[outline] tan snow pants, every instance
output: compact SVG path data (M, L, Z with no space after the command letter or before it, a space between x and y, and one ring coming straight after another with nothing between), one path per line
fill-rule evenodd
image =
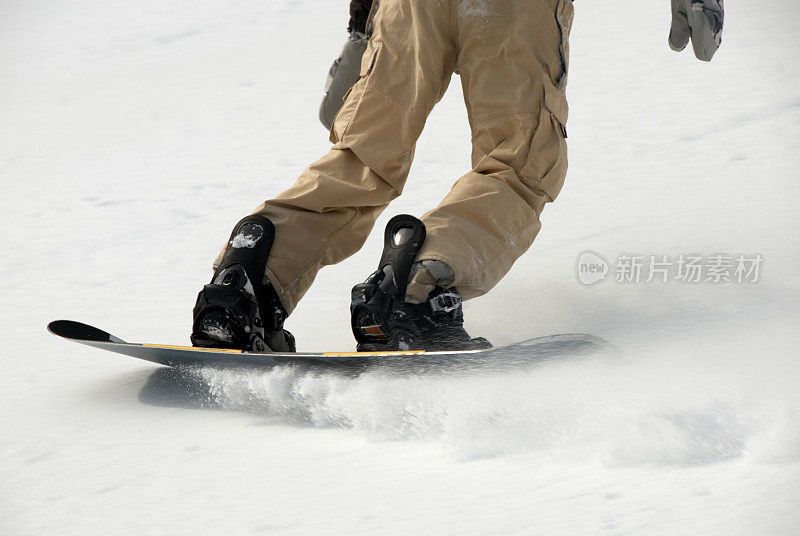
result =
M553 201L561 189L567 169L566 124L568 109L564 91L568 61L568 39L573 13L572 0L375 0L371 17L374 31L362 61L361 76L347 96L331 130L332 150L307 168L290 188L255 210L274 222L277 234L265 271L289 313L311 285L320 267L342 261L360 249L380 213L401 193L412 161L416 142L434 105L441 99L454 72L460 73L472 136L472 169L459 179L438 206L421 217L428 234L417 260L432 259L443 261L454 270L456 290L466 299L482 295L492 288L530 246L540 228L539 216L546 202ZM369 274L359 274L356 283Z

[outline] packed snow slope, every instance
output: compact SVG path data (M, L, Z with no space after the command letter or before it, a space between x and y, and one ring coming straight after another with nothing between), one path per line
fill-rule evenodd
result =
M517 370L393 376L377 371L356 377L286 368L269 371L172 373L149 364L57 340L43 330L49 320L66 317L97 325L128 340L186 344L196 292L209 279L211 261L239 218L286 186L330 145L315 117L327 68L343 43L348 1L290 0L224 2L87 0L6 0L0 3L0 297L0 431L0 535L171 534L496 534L787 535L800 533L800 399L798 267L800 143L800 8L795 1L729 2L723 46L710 65L668 50L669 2L578 2L572 41L569 136L571 166L565 189L543 215L543 231L532 249L492 293L465 306L469 331L500 344L553 333L589 332L615 343L619 353L543 363ZM434 206L469 165L469 133L457 79L423 133L405 194L379 219L379 229L396 213L420 214ZM376 232L359 254L323 272L288 324L304 350L351 349L347 312L349 288L373 270L381 246ZM614 267L620 255L714 256L763 256L757 283L614 282ZM586 287L575 277L578 255L592 250L612 264L608 280Z

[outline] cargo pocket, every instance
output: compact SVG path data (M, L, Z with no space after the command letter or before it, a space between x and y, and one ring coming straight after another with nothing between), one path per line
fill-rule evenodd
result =
M568 106L565 93L553 85L547 77L544 81L544 94L538 123L532 137L527 161L521 171L522 178L528 184L543 191L551 202L556 198L563 185L567 169L567 157L566 124L568 116Z
M330 137L330 141L335 144L342 140L346 134L348 128L352 119L361 103L365 90L370 81L370 76L372 72L380 50L380 43L373 40L370 40L362 59L360 75L358 80L350 89L343 98L344 103L335 118L331 130Z
M557 9L556 18L560 31L561 38L560 40L559 51L561 66L561 72L557 82L558 88L563 90L566 86L569 66L569 38L574 16L574 6L572 0L560 0Z

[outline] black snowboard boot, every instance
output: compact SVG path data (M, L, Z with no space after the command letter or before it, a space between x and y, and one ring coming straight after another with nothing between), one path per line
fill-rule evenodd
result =
M463 312L461 296L452 288L436 287L429 297L428 301L418 304L411 304L404 301L395 302L395 308L388 322L388 327L392 336L386 346L396 350L467 350L492 348L492 345L484 338L471 338L463 327Z
M435 286L425 301L417 304L407 303L405 299L409 277L417 254L425 238L425 229L423 223L412 216L400 215L391 219L386 228L383 253L377 270L363 283L355 286L352 291L351 312L351 325L358 344L357 351L432 350L462 350L490 348L491 344L484 338L471 338L463 328L463 313L461 296L452 288Z
M282 328L286 315L272 286L264 281L263 276L275 233L274 227L270 220L261 215L251 215L240 221L234 228L227 248L210 284L206 285L200 293L193 311L194 318L191 339L193 346L237 349L256 352L295 352L294 336Z

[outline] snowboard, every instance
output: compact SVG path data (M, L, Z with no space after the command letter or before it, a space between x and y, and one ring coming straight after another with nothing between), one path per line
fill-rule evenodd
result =
M517 365L524 362L567 357L613 348L608 342L596 336L584 334L565 334L540 337L502 347L477 350L451 351L426 351L422 350L371 352L332 352L260 353L235 350L143 343L129 343L96 327L70 320L58 320L50 323L46 328L54 335L72 341L104 350L171 367L223 366L249 366L272 367L284 364L296 364L356 368L391 365L411 366L416 370L421 370L429 367L439 369L445 368L449 365L490 365L494 368Z

